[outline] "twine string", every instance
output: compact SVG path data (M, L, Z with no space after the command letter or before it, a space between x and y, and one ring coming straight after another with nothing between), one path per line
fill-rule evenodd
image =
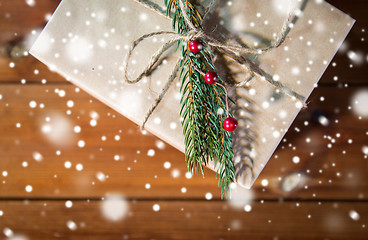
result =
M294 100L297 99L305 106L305 97L289 88L278 81L274 80L272 76L266 72L246 56L246 54L263 54L281 46L285 40L288 33L288 27L292 18L291 12L288 17L284 22L282 27L275 42L269 46L264 48L246 48L237 43L222 43L204 33L200 28L196 28L191 21L185 8L183 1L179 0L179 6L186 22L191 30L186 34L182 34L169 31L162 31L145 34L134 41L128 51L123 63L124 82L131 84L136 84L142 80L144 76L148 76L157 68L156 64L160 58L172 45L178 41L183 40L187 42L196 39L202 39L206 41L207 45L230 57L246 69L251 75L255 75L267 81L277 89ZM134 50L143 40L158 35L169 35L172 37L158 49L151 57L148 63L140 74L134 79L129 79L128 74L128 64ZM176 76L179 69L180 59L174 68L161 92L147 113L141 126L142 130L144 127L149 118L162 100ZM162 16L162 10L154 6L152 2L145 0L134 0L138 3L142 4ZM243 86L253 78L249 78L232 85L236 87ZM191 65L196 68L196 70L202 74L205 74L198 69L190 59ZM225 89L225 93L227 94L226 88L220 84L219 85ZM210 5L212 9L213 7L215 0Z
M188 25L191 30L195 30L197 29L193 24L189 17L183 2L182 0L179 0L179 6L181 10L181 14L182 13L187 25Z
M207 15L211 13L216 5L218 1L219 0L212 0L208 7L203 16L202 22L201 22L202 24L205 18L206 20Z
M178 73L180 64L180 60L178 60L175 67L174 66L174 70L169 77L169 78L163 89L162 89L160 94L155 100L151 107L147 113L141 126L141 130L144 130L144 127L149 118L162 100L164 96L168 90L172 83L176 77L177 73Z

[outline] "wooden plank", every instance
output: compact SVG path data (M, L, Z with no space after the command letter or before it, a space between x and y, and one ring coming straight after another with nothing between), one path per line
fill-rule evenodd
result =
M354 111L353 95L362 90L359 86L367 86L367 69L365 64L357 64L347 58L347 50L340 52L334 60L336 66L329 67L320 84L311 97L308 109L302 111L251 191L241 189L235 190L231 201L219 201L219 191L214 173L207 169L205 180L198 176L187 179L183 154L149 134L141 135L137 126L82 91L77 93L74 87L32 57L15 60L0 54L0 227L0 239L5 239L12 230L14 239L22 235L28 239L209 239L366 239L368 214L367 200L368 192L367 160L368 126L367 118L360 118ZM24 0L0 1L0 49L5 45L14 44L33 29L44 25L44 13L53 11L60 0L36 0L36 7L29 7ZM347 41L348 49L365 56L367 50L362 29L366 27L368 20L365 16L367 4L365 0L332 0L332 4L352 15L358 21ZM126 196L128 211L124 219L114 222L106 220L101 214L103 202L98 200L110 193ZM328 117L329 124L316 120L320 110ZM116 215L123 206L114 202L110 206ZM78 147L78 140L85 140L85 147ZM23 79L32 84L16 85ZM75 126L81 126L80 134L73 131ZM90 121L97 118L97 126L92 127ZM160 206L159 212L152 211L155 204ZM164 167L165 161L171 163L169 170ZM36 108L30 107L30 101L36 101ZM72 207L66 207L68 199L72 201ZM38 85L45 78L49 84ZM77 170L78 163L83 165L82 171ZM357 86L345 88L344 83ZM216 200L206 201L205 196ZM330 87L332 83L340 88ZM10 63L14 63L14 68L9 67Z
M203 180L199 175L187 180L184 155L150 134L142 135L137 126L82 91L76 93L76 88L70 85L48 85L4 85L0 87L1 98L0 103L0 173L6 171L5 176L1 176L0 193L1 198L16 197L44 197L48 198L71 197L102 197L106 192L113 191L135 198L203 198L209 191L215 198L219 198L219 191L214 173L208 170ZM309 108L300 114L271 160L255 184L252 193L244 190L241 197L252 197L264 199L289 198L314 199L367 199L368 191L367 159L362 149L367 146L368 138L367 117L360 120L349 108L352 97L361 88L355 87L343 88L319 87L313 94ZM311 114L318 110L324 111L329 120L329 126L324 126L312 120ZM74 126L80 126L82 132L74 133ZM33 187L32 192L25 192L27 184ZM83 165L83 171L75 170L79 163ZM82 148L77 145L81 139L86 143ZM97 123L96 127L90 126L95 118ZM67 107L68 102L73 100L73 107ZM168 169L163 166L166 162L172 165ZM293 157L298 157L300 162L294 163ZM29 106L35 101L35 109ZM146 189L146 184L150 184L150 188ZM301 178L294 174L301 173ZM23 167L25 161L28 167ZM70 161L71 167L67 168Z
M32 30L41 30L46 23L48 18L54 11L60 2L59 0L41 0L33 1L15 0L11 1L5 0L0 0L0 30L1 34L0 41L0 45L2 45L9 42L13 42L19 40L24 40L25 36L31 33Z
M368 68L366 66L365 56L368 50L367 45L362 39L366 39L366 34L363 30L368 23L366 16L367 1L362 0L346 1L338 0L328 1L343 10L358 20L357 24L347 38L345 46L334 59L336 66L330 66L320 83L323 84L338 83L363 84L367 83L366 77L368 74ZM60 1L56 0L37 0L34 7L28 6L24 0L20 0L6 1L0 1L0 47L5 47L9 53L9 46L22 45L23 40L27 38L34 29L40 29L46 24L45 15L53 12ZM20 82L22 78L30 82L40 83L44 79L50 82L65 82L65 80L59 76L48 71L47 68L31 56L18 60L11 59L6 55L0 55L0 82ZM353 61L347 57L348 51L353 51L360 60ZM14 63L16 67L10 68L9 63ZM33 73L36 69L40 73L36 75ZM349 66L353 64L353 69ZM336 75L339 79L335 80Z
M364 202L351 203L347 202L304 202L300 203L292 202L278 202L250 203L251 212L246 212L242 209L236 209L226 202L218 201L124 201L120 200L96 201L72 201L72 208L67 208L64 201L45 201L0 201L0 208L3 212L0 223L0 227L5 233L9 233L9 228L15 235L20 234L31 239L131 239L169 239L173 240L202 239L295 239L303 240L312 239L366 239L368 233L366 225L368 220L368 204ZM113 222L106 219L103 214L104 205L112 212L109 219L117 219ZM153 207L157 203L160 211L153 211ZM122 213L123 218L119 220L119 213Z
M59 0L41 0L33 1L16 0L10 1L4 0L0 0L0 82L16 82L20 83L23 79L28 82L41 83L42 80L58 82L66 82L65 79L57 74L50 72L46 66L33 57L31 56L19 59L13 59L14 53L23 54L24 51L28 51L34 41L45 25L49 16L50 17L60 2ZM10 67L13 63L15 67Z
M13 83L31 83L44 84L50 82L55 83L59 83L70 84L63 77L56 73L49 70L48 67L36 59L32 56L16 60L11 59L0 55L0 84ZM13 63L15 67L11 67Z

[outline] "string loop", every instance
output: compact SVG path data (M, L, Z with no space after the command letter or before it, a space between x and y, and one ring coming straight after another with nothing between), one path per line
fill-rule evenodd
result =
M282 45L285 40L288 33L288 27L292 18L291 13L285 21L277 39L272 45L264 48L247 48L237 43L229 42L223 43L209 36L201 29L194 26L188 15L182 0L179 0L179 5L184 18L187 24L191 30L184 34L168 31L162 31L145 34L133 41L123 62L123 72L125 82L129 84L135 84L141 81L144 76L148 76L158 67L156 64L162 55L173 45L179 41L182 40L186 42L197 39L201 39L205 41L207 45L230 57L236 62L245 67L252 77L231 85L238 87L243 86L251 80L253 76L257 76L267 81L283 93L288 96L293 100L297 100L305 106L305 97L284 85L280 81L275 81L271 75L266 72L246 56L246 54L254 54L259 55L270 51ZM129 79L128 74L128 64L134 50L143 40L158 35L169 35L170 39L159 48L151 57L148 63L140 74L134 79ZM163 89L148 112L141 126L142 129L157 106L161 101L175 78L179 68L180 59L176 65ZM150 2L143 0L134 0L138 3L142 4L152 10L161 15L162 15L162 9L159 9Z

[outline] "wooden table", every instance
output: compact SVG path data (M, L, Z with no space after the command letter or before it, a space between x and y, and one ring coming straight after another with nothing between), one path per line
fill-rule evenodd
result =
M201 176L187 176L183 154L149 134L142 134L136 125L54 73L31 56L19 57L26 46L34 37L31 30L40 31L60 0L38 0L34 1L14 0L0 0L0 231L0 239L233 239L368 239L368 117L357 114L357 98L367 96L368 86L367 50L368 2L364 0L330 0L331 3L357 19L355 26L310 98L308 108L300 113L251 191L238 189L230 201L221 200L214 173L206 169L204 180ZM320 115L328 118L328 123L317 120Z

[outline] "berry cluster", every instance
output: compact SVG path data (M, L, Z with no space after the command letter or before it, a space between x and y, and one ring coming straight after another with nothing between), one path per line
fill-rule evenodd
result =
M234 131L237 127L238 123L236 119L231 117L230 118L228 113L227 115L227 117L223 122L223 128L227 131ZM192 53L196 53L200 52L203 48L203 43L202 45L201 41L195 40L191 40L188 45L189 49ZM207 84L216 84L217 80L218 82L218 77L217 73L213 71L210 71L205 74L204 79ZM228 99L225 100L228 101Z

